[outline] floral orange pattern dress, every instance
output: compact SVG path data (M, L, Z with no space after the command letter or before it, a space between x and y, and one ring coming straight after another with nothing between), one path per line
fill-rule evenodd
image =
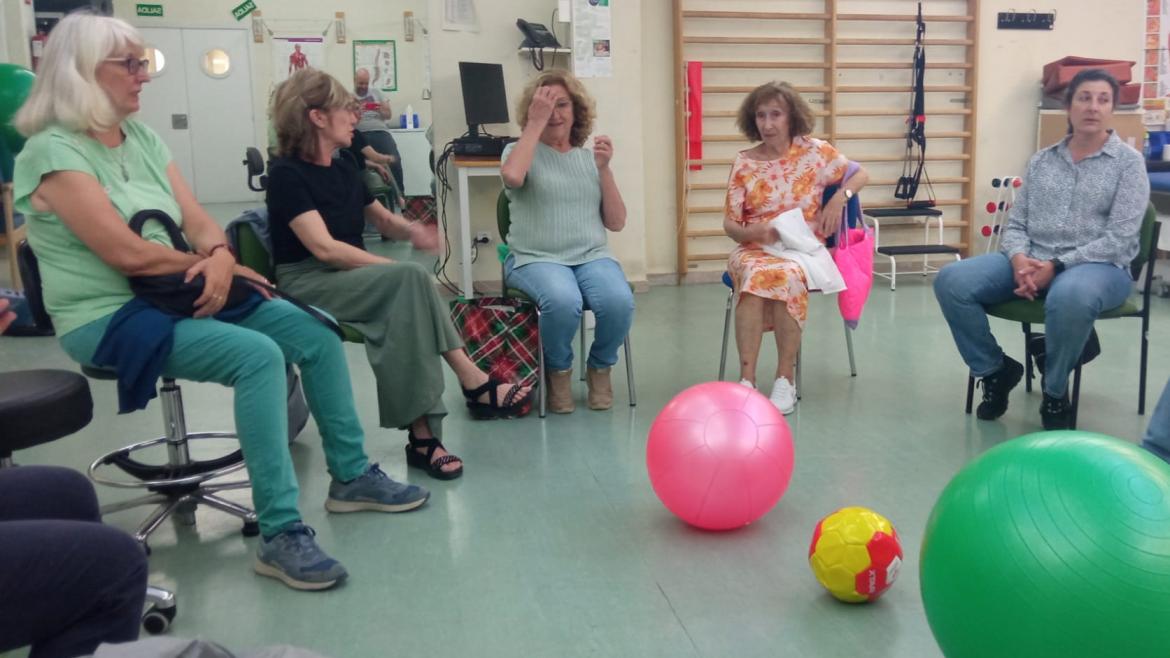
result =
M734 161L729 181L725 207L725 217L744 226L770 221L782 213L794 208L800 208L817 237L824 241L826 237L813 225L820 210L824 187L842 182L849 161L826 141L807 137L796 137L784 158L777 160L755 160L740 152ZM758 243L739 244L729 257L728 268L739 300L743 294L752 294L766 299L784 302L790 314L803 329L807 314L808 292L804 271L796 262L767 254ZM764 324L766 331L772 328L771 309L764 309Z

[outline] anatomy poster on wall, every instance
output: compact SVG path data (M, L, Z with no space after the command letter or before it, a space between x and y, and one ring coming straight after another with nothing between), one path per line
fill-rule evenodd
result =
M358 69L366 69L370 74L370 87L384 91L396 91L398 87L397 83L396 54L396 43L392 40L354 40L353 45L353 54L354 58L353 67L355 74Z
M579 77L612 77L613 66L611 57L612 21L610 0L573 0L573 49L574 73Z
M324 68L324 47L323 38L319 37L272 38L272 48L274 60L274 83L280 83L289 77L293 73L304 68Z

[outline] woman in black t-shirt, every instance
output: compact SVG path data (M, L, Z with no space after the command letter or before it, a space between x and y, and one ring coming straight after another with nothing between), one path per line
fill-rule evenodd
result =
M409 241L418 249L434 251L439 243L435 225L408 222L371 198L361 181L356 166L344 159L331 159L333 150L350 145L355 121L352 109L353 98L335 78L312 68L295 74L276 89L273 108L280 159L270 169L267 201L278 285L297 297L325 309L363 334L369 360L377 381L381 426L409 428L408 464L425 469L433 478L450 479L462 474L462 461L446 452L439 440L444 407L441 360L445 360L458 378L473 418L501 418L521 416L530 412L532 395L530 388L493 380L470 360L426 269L417 263L397 262L365 251L361 233L367 220L390 238Z

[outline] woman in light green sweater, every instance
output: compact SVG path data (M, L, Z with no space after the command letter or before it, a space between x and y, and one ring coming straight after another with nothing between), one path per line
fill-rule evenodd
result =
M588 405L594 410L612 407L610 371L632 323L634 301L623 272L606 245L606 231L620 231L626 223L626 209L610 166L613 144L608 136L595 136L592 151L582 148L592 129L594 104L582 85L569 71L545 71L527 85L516 112L523 130L519 141L505 148L501 173L509 201L512 224L506 237L512 252L505 264L507 285L525 291L542 311L541 331L549 390L548 405L554 413L570 413L575 407L571 393L572 342L584 307L596 315L596 334L587 362Z

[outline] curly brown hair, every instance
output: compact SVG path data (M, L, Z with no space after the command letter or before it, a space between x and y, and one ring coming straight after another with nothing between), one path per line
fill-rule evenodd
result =
M790 138L809 135L812 131L815 124L815 117L812 110L797 91L788 82L768 82L752 90L744 99L737 112L736 121L737 129L751 141L762 141L756 122L756 112L761 104L773 100L780 100L787 110L789 133Z
M275 128L277 139L277 154L284 157L296 157L311 158L316 156L317 144L316 130L309 118L309 110L316 109L326 111L342 108L353 108L356 99L339 81L323 71L311 68L297 71L275 89L270 110L270 116Z
M571 72L559 69L545 71L529 82L522 93L517 105L518 123L522 129L527 123L529 106L537 89L548 86L560 85L565 88L572 102L574 119L569 138L570 144L575 147L582 147L592 131L594 119L596 115L595 104L580 81Z

